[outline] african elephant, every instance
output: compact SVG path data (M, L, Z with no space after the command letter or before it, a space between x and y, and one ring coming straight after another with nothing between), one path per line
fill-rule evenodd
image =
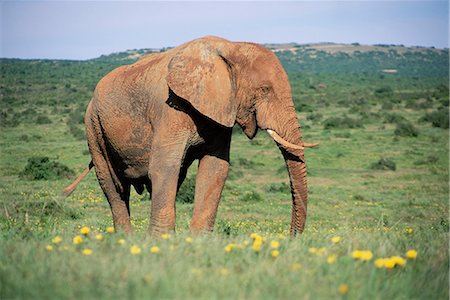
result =
M108 74L99 82L87 109L85 119L87 139L92 161L76 181L64 190L69 195L93 166L100 185L111 207L114 226L127 232L131 231L129 203L130 185L140 194L146 188L151 194L151 215L149 231L152 235L175 230L175 200L177 191L184 179L188 168L195 160L199 160L195 191L193 215L190 226L192 232L212 231L221 195L228 172L232 127L237 123L248 138L252 139L259 129L266 130L276 142L286 162L291 182L292 203L291 234L302 233L305 224L308 196L304 148L315 144L304 145L293 102L288 77L279 61L271 51L257 44L240 42L233 42L217 37L203 37L164 52L146 56L133 64L119 67Z

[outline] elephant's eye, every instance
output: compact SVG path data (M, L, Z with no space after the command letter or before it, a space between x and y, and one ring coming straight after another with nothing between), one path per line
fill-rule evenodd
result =
M257 98L259 98L261 100L268 100L269 97L268 97L272 90L273 89L269 86L264 85L264 86L259 87L257 90Z

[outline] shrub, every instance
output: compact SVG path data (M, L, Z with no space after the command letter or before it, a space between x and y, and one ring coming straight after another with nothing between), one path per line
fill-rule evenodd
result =
M375 170L390 170L395 171L396 169L396 165L394 161L390 159L386 158L380 158L380 160L372 164L370 167Z
M70 134L78 140L82 140L86 139L85 131L76 126L72 124L72 125L69 126L69 130Z
M381 106L382 110L392 110L394 108L394 104L393 103L389 101L385 101L384 103L383 101L382 108Z
M407 120L402 116L401 115L394 113L390 113L392 114L386 114L384 119L384 123L399 123L404 122Z
M311 113L313 114L309 114L306 118L306 119L314 122L319 121L322 119L323 115L319 113Z
M269 185L265 188L266 191L270 193L285 192L290 192L290 188L289 184L288 184L284 182L280 183L273 183Z
M239 201L250 202L258 202L263 200L262 196L257 192L255 191L250 191L252 192L247 192L240 197L239 196Z
M330 117L323 121L324 129L339 128L359 128L363 127L362 120L360 119L354 119L344 115L345 116L339 117Z
M77 124L84 124L84 112L79 110L74 110L69 114L67 122L68 125Z
M51 124L52 122L50 118L48 116L44 115L41 115L36 118L36 124Z
M180 187L176 197L176 202L183 203L192 203L194 202L195 190L195 177L189 177L184 180L184 181Z
M24 168L19 174L20 178L32 180L53 180L61 178L70 178L75 175L74 171L70 169L66 166L56 161L52 161L47 157L38 156L34 156L29 158L27 164Z
M415 110L422 110L431 108L433 106L433 102L429 99L420 99L415 101L409 102L405 105L405 108L407 108Z
M376 97L381 98L392 96L394 94L393 89L389 86L384 86L377 88L374 92Z
M295 101L295 99L294 98L295 106L296 110L300 112L313 112L314 110L314 109L311 105L300 102Z
M1 111L0 114L0 126L5 127L15 127L19 125L20 123L20 116L17 115L19 114L9 113L5 111Z
M448 108L442 107L436 111L429 113L428 113L423 117L421 119L422 121L431 122L432 126L435 127L447 129L449 128L449 113Z
M394 132L394 134L397 136L408 137L417 137L419 133L417 129L409 122L407 121L402 121L404 122L397 123L397 126Z

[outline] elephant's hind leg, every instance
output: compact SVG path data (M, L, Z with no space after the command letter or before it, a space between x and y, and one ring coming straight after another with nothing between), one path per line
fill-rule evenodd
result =
M99 183L109 203L113 218L114 227L118 230L122 230L127 233L131 233L132 229L130 221L129 201L130 191L130 183L123 180L118 177L107 155L106 147L102 141L98 139L93 125L99 125L89 120L86 125L86 132L88 139L88 143Z
M101 155L97 155L100 157L93 158L94 163L98 180L103 191L109 203L112 214L114 226L117 230L122 230L127 233L131 233L132 229L130 219L129 201L130 191L130 184L125 182L122 180L118 182L116 181L119 179L113 180L113 176L116 176L111 172L106 159Z

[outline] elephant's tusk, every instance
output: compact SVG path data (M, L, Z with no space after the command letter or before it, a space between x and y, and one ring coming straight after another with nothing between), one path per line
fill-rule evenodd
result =
M318 144L320 143L303 143L303 147L308 148L312 148L320 145Z
M272 138L278 143L290 148L295 149L302 150L305 148L310 148L314 147L319 146L319 143L303 143L303 145L301 146L290 143L285 140L278 134L274 131L270 129L267 129L267 131Z
M303 150L305 148L302 146L296 145L289 142L285 140L278 134L274 131L270 129L267 129L268 134L278 143L286 147L299 150Z

